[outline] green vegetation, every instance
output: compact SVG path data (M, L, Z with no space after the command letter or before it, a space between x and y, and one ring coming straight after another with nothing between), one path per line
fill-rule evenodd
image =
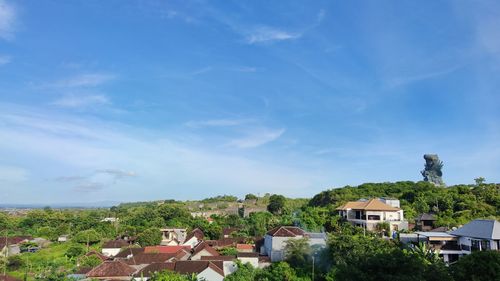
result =
M185 227L191 230L199 227L209 239L218 239L226 227L239 227L237 235L250 238L263 235L269 230L280 225L297 225L312 231L325 231L329 232L328 247L323 251L309 248L306 242L299 240L289 243L286 248L286 261L274 264L266 269L254 269L247 265L239 264L240 270L225 280L303 280L453 280L474 280L470 277L477 275L477 280L494 280L495 273L487 270L474 271L474 267L481 258L494 266L498 264L497 256L491 253L476 259L477 254L460 260L461 268L452 265L448 270L425 246L412 249L401 249L400 245L380 238L380 232L389 228L381 223L376 234L343 223L335 208L348 201L376 197L393 197L400 200L406 218L410 221L422 212L432 211L437 216L437 226L456 226L477 218L500 218L500 185L486 183L479 177L474 185L460 185L444 188L423 182L369 183L354 187L349 186L322 192L310 199L292 199L270 194L260 197L250 194L244 196L248 200L255 200L258 207L267 207L270 212L255 212L244 218L236 214L224 215L212 215L212 223L201 217L194 218L189 213L205 208L237 207L237 197L223 195L199 201L180 202L173 200L123 204L107 209L62 210L48 208L30 211L21 216L10 216L0 212L0 230L3 235L25 235L40 236L56 242L59 235L68 235L71 242L63 243L54 242L49 246L34 253L24 253L15 258L0 261L0 267L6 267L9 274L26 280L64 280L63 276L74 271L77 263L92 265L98 262L95 257L83 258L90 249L99 251L102 242L122 236L136 236L141 246L157 245L161 241L160 227ZM154 280L191 280L163 273ZM102 221L107 217L116 217L120 220L115 223ZM234 254L234 249L230 248L221 252L228 255ZM414 274L408 270L419 272Z

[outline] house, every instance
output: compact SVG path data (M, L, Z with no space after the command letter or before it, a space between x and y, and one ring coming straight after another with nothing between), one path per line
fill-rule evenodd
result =
M433 229L434 229L434 225L436 220L435 216L432 214L426 213L424 213L415 218L415 228L420 231L429 231Z
M474 220L455 230L449 233L459 237L458 243L461 247L464 254L469 254L473 251L494 250L500 250L500 222L495 220L487 220L477 219L479 220Z
M69 238L69 235L62 235L58 237L57 242L64 243L68 241L69 240L68 236Z
M215 249L211 247L205 242L201 242L193 248L193 250L190 260L200 260L202 256L218 256L220 255Z
M457 261L463 254L461 248L458 244L458 237L449 233L445 232L441 232L433 231L424 232L416 231L418 232L407 234L400 234L400 241L405 244L409 244L410 243L416 245L420 243L424 243L431 249L435 251L443 260L447 264L453 263Z
M122 249L118 254L117 253L114 257L115 260L120 259L127 259L144 252L145 250L145 248L136 248L128 247L130 248L126 248Z
M368 230L375 230L379 223L386 222L389 224L389 232L408 229L408 222L404 219L403 210L399 208L399 200L394 199L374 198L369 200L351 201L337 208L341 217L354 225L362 227Z
M167 262L168 263L160 262L154 262L143 268L136 273L135 272L133 281L146 281L150 279L154 274L165 270L174 271L175 265L175 263Z
M87 278L95 279L100 280L112 280L127 281L131 280L132 276L136 271L136 269L128 265L124 262L120 260L115 261L107 261L89 271L86 275Z
M248 253L238 253L236 258L244 264L247 263L250 263L254 268L258 268L259 266L259 253L250 253L246 252Z
M78 270L73 273L67 275L67 279L68 278L71 280L79 280L84 279L86 278L86 274L93 269L90 267L79 267Z
M237 252L242 253L250 253L255 252L255 245L251 244L237 244L236 247Z
M94 250L92 250L88 252L83 256L89 257L94 256L101 260L103 262L109 259L108 258L108 257Z
M233 234L238 232L241 229L237 228L224 228L222 231L222 235L221 239L224 238L230 238Z
M235 263L236 257L237 256L225 256L219 255L221 256L202 256L201 259L203 261L220 261L224 264L223 265L224 276L226 276L233 273L238 270L237 264Z
M188 246L149 246L144 248L144 253L156 253L169 254L173 254L175 260L186 260L190 257L191 253L191 248Z
M326 246L326 233L315 233L307 232L302 229L298 227L290 226L279 226L267 232L264 238L264 244L260 250L262 255L266 255L269 256L272 262L282 261L285 256L285 247L288 240L293 239L300 239L304 238L308 239L310 246L316 248L322 248Z
M107 222L114 223L119 221L119 218L113 217L107 217L105 218L104 218L100 221L103 222Z
M120 252L122 248L129 246L129 245L128 241L121 239L117 239L115 240L111 240L104 243L102 247L102 252L105 256L112 257L116 255Z
M161 245L172 246L176 246L181 244L185 241L186 237L187 230L184 228L172 228L169 227L161 229L162 235L162 240L160 244Z
M184 246L189 246L192 248L196 245L200 243L204 238L204 234L203 231L198 228L197 228L192 231L187 236L182 244Z
M196 274L199 281L223 281L225 274L224 276L223 261L200 261L179 261L175 263L174 271L180 274L187 275Z
M2 256L6 257L16 255L20 253L21 253L20 244L31 241L33 237L29 236L16 236L12 237L0 237L0 256Z

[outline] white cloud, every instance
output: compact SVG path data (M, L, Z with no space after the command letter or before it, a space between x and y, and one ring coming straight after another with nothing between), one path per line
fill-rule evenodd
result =
M90 87L95 87L103 84L112 80L116 78L116 76L111 74L99 73L89 73L85 74L81 74L67 79L65 79L55 82L52 86L64 88Z
M12 6L5 1L4 0L0 0L0 38L6 40L11 40L13 37L14 27L16 19L16 12L13 6Z
M51 103L52 104L60 107L71 108L83 108L91 106L99 106L111 104L109 100L106 96L102 95L67 95Z
M274 141L283 135L286 130L282 128L283 129L269 130L271 129L258 130L247 136L243 138L233 140L227 145L241 148L252 148L260 146L268 143Z
M281 41L299 39L302 35L302 33L292 32L282 30L266 26L261 26L256 28L255 28L249 32L246 37L246 42L250 44L262 43L276 41Z
M11 62L11 57L9 56L4 55L0 55L0 66L3 65L7 64Z
M84 122L66 115L36 113L36 109L18 110L8 109L0 103L0 154L17 158L30 157L30 169L35 169L44 178L63 173L86 175L86 180L71 178L67 181L62 180L56 187L67 186L67 191L98 191L103 193L102 199L133 200L171 196L175 192L177 198L202 198L206 196L227 193L237 194L249 191L262 192L269 190L295 195L309 193L314 186L323 186L317 183L319 175L302 171L291 164L279 164L274 161L266 160L255 157L250 158L238 155L235 151L227 152L224 148L219 151L211 145L203 146L186 142L177 141L177 136L169 136L157 131L148 133L140 129L120 126L106 122L88 120ZM237 141L233 144L248 147L271 141L283 133L283 129L276 132L272 131L259 137L254 136L250 139ZM127 180L121 180L115 184L116 176L110 173L97 173L97 171L113 172L118 171L125 172ZM47 181L47 193L53 192L54 181ZM126 167L126 169L100 169L100 167ZM72 196L60 190L58 196ZM53 172L40 172L46 169ZM117 193L120 198L114 198ZM96 200L90 197L86 200ZM137 174L141 177L130 176Z

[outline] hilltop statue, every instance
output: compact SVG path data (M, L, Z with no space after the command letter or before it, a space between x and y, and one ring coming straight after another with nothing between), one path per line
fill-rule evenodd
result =
M441 170L443 166L443 162L439 160L439 159L438 155L434 154L425 154L424 156L425 162L426 160L425 168L421 173L424 178L424 181L430 182L437 186L443 186L445 185L442 179L442 172Z

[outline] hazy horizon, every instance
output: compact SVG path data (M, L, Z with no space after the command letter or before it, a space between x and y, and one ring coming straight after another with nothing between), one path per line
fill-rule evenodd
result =
M310 197L325 189L369 182L420 181L426 153L436 153L444 163L443 178L447 185L474 183L475 177L484 177L487 182L500 182L500 28L500 3L494 1L470 2L445 1L422 3L365 1L361 2L301 1L280 2L130 1L0 1L0 203L126 202L173 198L198 199L225 194L241 196L247 193L277 193L292 197Z

